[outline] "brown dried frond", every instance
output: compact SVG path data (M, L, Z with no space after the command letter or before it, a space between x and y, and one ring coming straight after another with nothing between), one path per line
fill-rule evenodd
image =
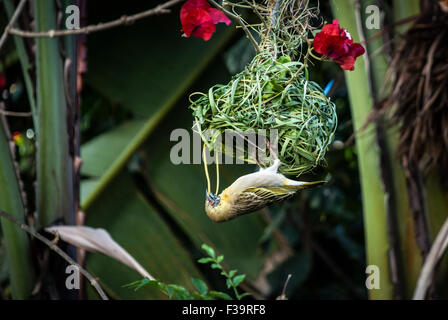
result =
M390 74L392 81L392 92L384 102L383 107L392 109L392 120L400 124L400 131L399 144L397 152L404 166L412 171L418 167L426 170L437 169L444 183L448 183L448 42L448 14L442 11L438 3L434 3L425 7L422 13L404 36L404 40L395 55L390 68Z

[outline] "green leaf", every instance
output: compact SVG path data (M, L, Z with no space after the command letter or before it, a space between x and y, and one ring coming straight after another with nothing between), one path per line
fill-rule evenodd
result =
M208 263L214 261L212 258L202 258L198 260L198 262L203 264Z
M231 270L229 273L229 277L232 278L234 278L232 277L236 274L237 270L235 269Z
M210 300L212 299L207 296L199 293L195 291L193 292L191 293L193 294L191 294L193 298L197 299L206 300Z
M169 298L172 298L174 291L175 291L174 288L168 285L166 288L166 290L169 296Z
M16 225L4 218L0 218L2 231L6 249L6 254L9 268L11 288L13 298L18 299L28 299L32 291L34 271L33 271L30 250L29 240L25 232ZM0 120L0 209L11 215L21 223L25 223L25 211L18 179L11 154L9 142L6 137L3 125L3 121Z
M199 293L203 295L207 294L208 290L208 288L205 282L200 279L194 278L191 279L194 285L199 292Z
M213 263L211 266L212 269L222 269L222 268L219 264Z
M233 300L232 297L225 293L216 291L210 291L208 294L210 297L225 300Z
M158 281L156 280L150 280L147 278L144 279L147 281L141 281L143 282L134 289L137 290L145 286L148 286L157 289L162 290L164 289L164 285Z
M106 190L101 196L100 201L94 203L86 213L87 219L86 224L93 227L100 227L106 229L117 242L124 248L151 274L160 278L165 282L179 284L193 291L194 287L190 281L190 277L198 277L200 273L195 266L195 262L166 224L135 187L129 174L123 172ZM125 299L164 299L168 297L158 290L140 290L136 292L122 287L123 283L131 282L139 275L136 271L108 257L98 254L88 254L87 259L87 269L93 273L101 277L101 283L111 297ZM97 295L92 292L93 297Z
M241 282L243 282L246 276L245 274L240 274L242 275L235 276L232 280L234 286L238 286Z
M215 257L215 253L214 249L205 244L202 244L201 248L211 257L214 259Z
M193 299L188 290L184 287L179 285L173 284L169 284L166 289L170 288L173 290L176 297L181 300L189 300Z
M218 264L219 263L222 262L224 258L224 257L225 256L221 255L219 256L218 256L216 260Z
M83 166L82 169L83 174L92 177L98 178L104 175L113 164L117 156L117 150L125 150L127 146L138 133L141 128L143 127L145 122L141 120L132 120L124 123L110 131L98 136L86 143L82 147L82 155L86 162ZM95 161L88 161L91 159L95 159ZM115 146L112 148L109 146Z
M228 289L232 287L232 281L230 279L226 279L226 284Z
M244 293L239 295L239 300L240 300L247 296L251 296L251 294L249 293Z
M144 279L136 281L123 285L123 287L128 288L135 288L133 289L137 290L142 287L148 284L151 280L147 278L144 278Z

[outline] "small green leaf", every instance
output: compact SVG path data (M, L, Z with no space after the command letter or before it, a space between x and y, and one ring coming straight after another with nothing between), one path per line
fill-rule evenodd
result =
M219 263L223 261L224 257L225 256L221 255L219 256L218 256L216 261Z
M174 290L171 286L167 286L166 289L167 294L168 292L169 298L172 298L174 291Z
M214 261L212 258L206 257L207 258L202 258L198 260L198 262L203 264L208 263Z
M244 293L240 295L239 296L239 300L240 300L245 297L248 296L252 295L249 293Z
M193 284L197 289L201 295L206 295L208 291L208 288L205 282L200 279L194 278L191 279Z
M201 248L207 253L210 257L215 258L215 254L214 249L205 244L202 244Z
M231 278L236 274L237 270L235 268L233 271L232 269L229 273L229 277Z
M211 266L212 269L222 269L222 268L219 264L213 263Z
M178 299L183 300L189 300L193 299L192 297L186 288L182 286L173 284L170 284L166 286L166 290L168 293L168 290L173 290L174 294Z
M225 300L232 300L232 297L225 293L216 291L210 291L208 294L210 297Z
M242 275L235 276L232 281L234 286L238 286L241 282L243 282L246 276L245 274L240 274Z
M176 290L175 294L176 298L180 300L188 300L188 299L187 295L183 294L184 293L178 292Z
M231 288L232 286L232 281L230 279L226 279L226 282L227 288Z
M143 283L146 284L149 280L148 278L144 278L144 279L136 281L123 285L122 287L127 288L132 288L142 285Z
M142 288L142 287L149 286L157 289L164 290L164 284L163 284L156 280L150 280L147 278L143 278L145 279L139 280L125 285L122 287L130 288L134 288L134 291L136 291Z

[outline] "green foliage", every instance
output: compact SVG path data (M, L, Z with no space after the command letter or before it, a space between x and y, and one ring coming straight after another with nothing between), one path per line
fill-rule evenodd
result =
M222 267L221 263L225 257L222 255L216 256L214 249L204 243L201 247L208 255L209 257L198 260L198 262L202 264L211 263L211 269L217 269L222 272L219 273L226 278L226 284L228 289L232 288L236 298L239 300L248 295L248 293L240 294L237 288L244 280L246 276L245 274L236 275L237 270L232 270L228 272Z
M190 300L194 299L211 300L215 299L232 300L231 296L223 292L209 290L208 286L203 280L196 278L190 278L195 288L195 291L190 291L183 286L172 284L166 284L158 280L151 280L145 277L144 279L133 282L123 286L127 288L132 288L136 291L144 287L149 287L157 289L165 293L170 298L176 298L180 300ZM204 243L201 248L207 253L208 257L205 257L198 260L199 263L211 263L211 268L221 270L220 274L225 277L227 286L228 289L232 288L235 295L236 299L240 300L245 297L251 295L248 293L239 294L237 288L244 280L246 276L245 274L236 275L237 270L232 270L227 273L220 263L225 259L223 255L216 256L214 249Z

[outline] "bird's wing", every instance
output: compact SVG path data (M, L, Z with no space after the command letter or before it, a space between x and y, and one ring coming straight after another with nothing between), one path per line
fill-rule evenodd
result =
M246 212L250 212L255 211L275 202L281 201L293 195L297 191L286 188L280 187L250 187L241 192L236 200L235 205L239 211Z

